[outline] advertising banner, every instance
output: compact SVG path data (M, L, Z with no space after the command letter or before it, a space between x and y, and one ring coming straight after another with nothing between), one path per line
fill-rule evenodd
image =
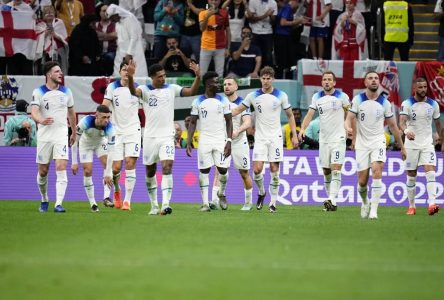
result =
M285 157L280 169L280 175L281 183L278 202L284 205L320 205L327 197L323 187L324 181L321 168L318 159L318 151L293 150L285 152ZM34 200L39 201L40 197L36 182L37 167L35 161L35 148L0 147L0 178L2 178L0 185L0 200ZM186 156L185 149L176 149L176 154L173 170L174 186L172 196L172 203L190 203L201 204L201 198L199 186L199 172L197 168L197 152L194 148L192 158ZM388 158L384 168L381 201L381 205L397 206L401 205L406 206L408 202L405 183L406 177L404 170L404 165L399 152L387 152ZM357 179L355 157L355 152L348 152L342 171L342 184L338 198L339 205L360 205L360 201L357 191ZM231 167L227 190L227 199L230 204L242 204L244 200L244 190L242 180L237 171ZM68 168L68 185L65 200L84 200L86 206L88 202L83 186L82 173L81 167L77 176L73 176ZM140 158L137 164L137 180L135 189L132 197L133 201L149 203L145 180L145 169ZM437 197L437 204L444 204L444 193L443 157L441 153L437 153L438 159L437 163L436 178L438 190ZM97 159L94 163L93 176L95 188L96 201L102 200L103 192L101 181L103 174L103 170ZM422 170L418 172L417 185L417 194L416 201L418 205L425 205L427 200L426 179ZM55 178L54 163L52 163L49 175L48 195L52 202L55 198ZM265 186L268 191L269 177L269 170L266 166L265 173ZM162 176L159 168L158 173L159 200L162 194L160 190ZM123 170L120 184L123 192L125 174ZM257 195L257 189L254 185L253 198L255 203ZM209 193L211 193L212 175L210 181ZM265 203L269 202L268 194Z

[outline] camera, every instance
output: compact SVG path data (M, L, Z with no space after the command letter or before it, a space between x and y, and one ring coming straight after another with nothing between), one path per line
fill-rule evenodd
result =
M18 139L19 137L20 141L27 142L29 141L29 133L28 129L27 129L23 127L21 127L18 131Z

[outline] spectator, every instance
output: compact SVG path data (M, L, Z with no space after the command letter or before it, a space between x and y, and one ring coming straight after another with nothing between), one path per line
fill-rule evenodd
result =
M378 4L383 2L386 0L380 0L376 1L370 0L357 0L355 5L356 9L356 10L360 12L364 18L365 22L365 27L367 35L367 44L370 44L370 32L371 26L376 26L376 12ZM370 49L368 48L367 53Z
M94 14L95 12L95 0L78 0L82 3L84 10L84 14ZM97 2L100 3L102 2Z
M392 61L394 56L394 52L397 47L401 61L409 61L409 52L414 40L414 24L412 8L406 1L386 1L384 4L382 18L385 22L382 22L383 27L382 32L384 32L384 60Z
M351 60L364 60L368 58L367 48L368 50L364 18L360 12L355 9L356 1L358 0L345 0L346 7L346 11L338 17L334 31L332 50L332 59Z
M38 42L37 51L37 56L42 57L39 66L40 69L46 61L59 61L63 73L68 74L68 44L67 39L68 37L65 25L62 20L55 17L55 10L53 6L44 6L42 10L42 21L37 23ZM39 70L39 74L41 74L41 70Z
M84 15L84 11L83 6L81 2L77 0L55 0L55 7L57 12L57 16L64 22L69 38L74 28L74 27L80 23L80 18Z
M107 14L111 21L116 22L117 42L117 47L116 56L114 60L114 70L113 75L116 77L120 76L120 65L124 60L127 61L133 59L137 65L135 77L147 77L148 75L147 67L142 40L142 29L140 24L136 17L128 11L112 3L107 9Z
M295 149L293 147L291 129L289 124L288 123L283 126L282 127L282 131L284 138L284 148L285 148L289 150ZM292 108L292 112L294 117L297 132L299 132L301 128L301 125L302 113L300 108Z
M317 142L319 142L320 123L320 121L319 117L317 117L310 122L306 130L305 131L305 136Z
M86 15L81 18L80 24L75 27L69 40L69 49L70 75L85 76L90 76L99 75L100 72L99 67L100 63L101 47L95 29L95 22L96 20L94 15Z
M292 28L299 25L307 23L307 19L304 17L293 18L299 6L298 0L291 0L280 9L276 19L275 42L275 55L277 66L277 78L285 78L285 72L289 71L291 67L296 64L295 58L295 45L292 40Z
M213 58L214 60L215 70L219 77L222 77L224 72L225 58L229 56L229 51L231 36L229 25L228 12L224 9L219 9L219 7L221 0L208 0L209 5L209 9L200 12L199 17L199 24L202 35L201 41L200 64L201 74L205 74L208 70L210 64Z
M198 62L200 58L201 34L199 23L198 16L201 11L205 10L207 4L207 0L186 0L186 5L184 9L184 23L182 27L181 38L180 42L182 50L186 56L192 58Z
M227 8L229 15L229 22L231 37L231 43L230 48L234 42L240 42L242 41L239 33L245 25L247 9L247 5L248 5L246 0L227 0L223 3L222 8Z
M114 58L115 60L117 45L116 41L117 39L116 26L114 22L111 22L106 13L108 6L102 3L99 3L96 8L96 16L100 19L95 23L95 28L102 50L101 57L100 61L101 61L102 70L101 75L111 76L113 72Z
M273 49L273 30L272 26L278 11L276 2L273 0L250 0L247 13L247 17L253 34L252 42L260 48L262 55L262 62L263 66L271 66L273 63L272 57Z
M24 100L16 100L16 111L15 116L9 118L5 125L4 131L3 142L5 146L36 146L36 125L33 119L27 115L27 107L30 105Z
M329 31L330 21L329 12L332 6L331 4L331 0L307 0L308 5L307 12L307 17L311 20L310 37L310 48L313 59L324 59L325 49L325 38L329 38Z
M191 60L190 58L186 57L179 47L178 41L176 37L169 37L166 41L166 47L168 51L165 55L158 63L166 70L167 76L174 76L178 77L183 76L193 76L193 74L189 72L189 67Z
M191 118L190 116L187 116L184 121L184 122L186 129L187 130L182 131L182 132L181 136L183 140L187 141L188 135L188 129L190 124ZM198 148L199 141L200 131L196 129L193 135L192 143L192 147L196 149Z
M238 77L248 77L257 78L259 77L258 73L260 69L262 60L262 56L259 48L251 43L252 35L251 28L247 27L243 27L241 31L242 42L240 43L236 42L232 44L230 51L232 60L229 65L229 72L231 76Z
M0 74L21 75L33 75L33 69L32 60L30 60L24 55L25 51L20 50L18 51L14 51L13 55L7 57L5 53L2 54L6 56L0 56ZM13 0L4 5L0 5L0 11L16 11L29 12L29 14L23 14L23 18L28 18L28 24L33 17L32 11L33 12L32 8L21 0ZM8 35L7 30L5 35Z
M439 33L438 31L439 39L439 44L438 61L444 61L444 1L442 0L438 0L435 7L434 11L439 20Z
M186 148L187 142L187 141L182 138L182 128L180 124L176 122L175 125L175 148Z
M154 18L155 22L154 45L154 56L156 59L160 59L167 53L168 49L165 47L166 43L166 39L170 37L180 37L180 30L184 20L184 8L182 2L179 0L159 0L155 9Z
M329 30L329 35L326 41L325 54L326 59L333 59L332 44L333 43L332 38L333 38L335 25L340 14L344 13L344 2L348 0L331 0L332 6L332 7L329 13L329 20L330 25Z

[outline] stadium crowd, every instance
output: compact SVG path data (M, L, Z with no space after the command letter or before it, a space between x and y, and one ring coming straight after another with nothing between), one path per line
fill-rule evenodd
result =
M188 60L199 62L203 72L211 68L221 76L230 74L236 77L250 77L257 78L260 67L267 65L276 68L276 78L292 78L291 70L301 58L361 60L369 58L370 28L376 25L376 10L384 7L382 18L396 8L392 1L352 0L169 0L143 1L110 0L4 0L0 10L28 11L35 13L26 17L35 19L38 42L35 57L32 61L19 52L10 57L0 57L0 73L15 75L42 74L41 67L46 60L58 60L64 74L77 76L118 75L118 67L124 57L132 57L139 66L137 76L147 76L147 69L142 66L160 62L172 76L193 75L186 68ZM408 5L407 23L400 25L381 24L384 38L384 60L392 60L395 48L399 49L401 60L408 60L410 48L413 44L413 13ZM441 7L438 2L436 11L442 19ZM207 20L214 15L214 24L208 24ZM395 1L407 6L406 1Z

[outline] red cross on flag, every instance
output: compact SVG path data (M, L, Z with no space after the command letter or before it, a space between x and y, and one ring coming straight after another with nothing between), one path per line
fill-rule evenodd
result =
M401 102L399 94L399 80L397 67L395 62L391 61L344 61L334 60L330 61L318 60L312 60L304 59L302 62L303 87L301 103L300 107L308 107L311 103L312 95L322 89L321 83L322 73L328 70L334 72L336 76L336 88L341 90L347 94L351 99L357 94L361 92L365 89L363 77L369 71L374 71L379 74L380 84L379 93L384 95L394 104L399 107Z
M18 53L25 55L27 59L33 60L35 57L37 36L35 29L35 20L33 17L33 11L0 11L0 57L10 57Z

